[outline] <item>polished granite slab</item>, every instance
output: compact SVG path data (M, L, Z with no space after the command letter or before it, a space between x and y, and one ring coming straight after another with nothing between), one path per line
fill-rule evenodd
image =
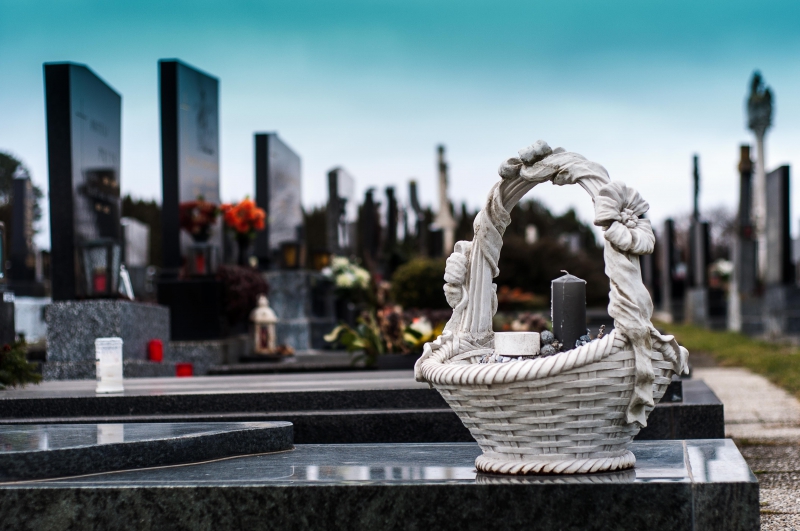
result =
M297 445L293 451L188 465L55 480L0 485L0 510L4 523L14 528L105 529L298 529L538 529L581 530L596 529L694 531L759 529L758 484L732 440L696 440L682 441L635 442L630 446L637 458L636 469L597 475L513 477L478 474L473 466L480 449L473 443L346 445Z
M80 381L45 382L38 386L0 391L0 424L53 423L260 421L285 420L294 423L296 444L437 442L472 442L471 435L435 389L414 380L412 371L358 371L338 373L181 378L125 379L125 393L101 397L94 393L94 382ZM648 427L640 432L638 439L687 439L724 437L723 405L701 380L683 380L681 402L662 401L649 416Z
M287 450L293 448L293 428L290 422L230 422L226 423L164 423L14 425L0 426L0 481L48 478L196 462L228 457Z

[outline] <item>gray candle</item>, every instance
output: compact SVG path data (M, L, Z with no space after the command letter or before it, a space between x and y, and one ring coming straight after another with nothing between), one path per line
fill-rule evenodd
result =
M579 337L586 334L586 282L581 279L562 270L565 274L551 282L551 315L553 327L553 333L556 339L563 344L562 350L568 350L575 348L575 344Z

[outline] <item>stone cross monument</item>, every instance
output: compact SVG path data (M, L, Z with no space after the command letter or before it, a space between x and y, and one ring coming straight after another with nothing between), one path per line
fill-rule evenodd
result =
M434 221L434 225L443 231L443 256L447 257L453 252L455 241L455 231L457 224L450 210L450 202L447 194L448 178L448 167L444 157L444 146L439 144L438 149L439 194L440 203L438 212Z
M752 212L758 244L758 265L759 277L763 281L767 265L766 216L767 209L766 198L766 183L764 137L772 122L773 100L772 92L764 83L760 73L756 71L752 76L750 93L747 101L748 127L755 133L757 154L755 178L753 185L753 205Z

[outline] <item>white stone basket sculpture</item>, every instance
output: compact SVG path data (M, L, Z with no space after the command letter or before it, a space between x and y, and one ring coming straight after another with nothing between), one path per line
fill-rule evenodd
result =
M663 336L651 325L652 301L641 279L639 255L652 253L655 239L649 220L642 218L649 206L635 190L609 178L605 168L577 154L551 148L541 140L500 165L501 180L492 187L485 206L475 218L473 242L459 241L447 262L444 290L453 313L441 336L426 345L415 367L415 378L433 385L458 415L484 452L475 462L479 472L499 474L572 474L619 470L634 467L635 457L627 448L670 383L672 374L688 372L688 352L671 336ZM583 346L546 357L501 363L478 363L493 350L492 318L497 308L496 286L491 279L497 276L503 234L510 221L509 212L530 189L548 180L557 185L578 184L591 195L595 206L595 224L604 230L605 271L610 280L609 313L616 325L610 333Z

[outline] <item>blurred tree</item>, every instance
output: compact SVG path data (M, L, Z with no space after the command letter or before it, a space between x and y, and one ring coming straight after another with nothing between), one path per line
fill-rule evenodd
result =
M9 153L5 152L0 152L0 220L5 224L7 236L7 244L10 244L10 234L12 234L12 202L13 180L16 177L30 177L29 169L18 159ZM34 203L33 210L34 231L38 233L37 223L42 217L41 200L44 195L41 189L37 185L33 184Z
M313 208L309 211L303 209L304 224L304 228L307 252L306 256L311 256L314 251L322 250L328 248L327 235L327 206Z
M431 309L448 308L443 290L445 263L445 259L416 258L401 266L395 271L392 280L392 297L394 301L405 309Z

